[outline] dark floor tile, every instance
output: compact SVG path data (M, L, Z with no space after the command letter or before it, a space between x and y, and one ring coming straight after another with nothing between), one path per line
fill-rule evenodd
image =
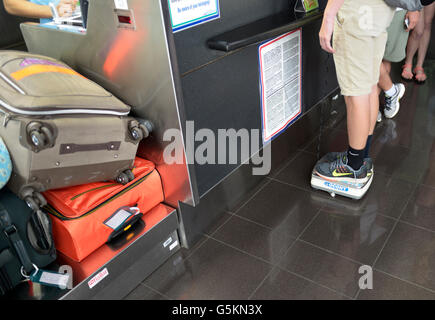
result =
M435 300L435 293L429 291L417 286L398 279L375 270L373 272L373 289L369 289L361 290L358 296L357 300Z
M328 199L323 211L333 214L362 215L377 213L389 216L394 218L398 218L402 212L415 187L413 183L407 182L400 179L385 175L377 172L377 168L375 166L375 173L371 187L363 198L359 200L355 200L343 197L337 197L333 199Z
M396 145L405 147L412 151L427 152L431 149L432 145L435 140L435 136L430 136L428 125L429 120L425 119L423 124L421 121L412 121L412 119L405 123L398 122L394 119L386 119L376 126L374 141L382 146L387 145L394 146Z
M421 185L418 186L408 204L402 216L401 215L401 220L419 226L429 229L435 232L435 189L427 186Z
M434 142L431 149L426 158L427 160L427 168L423 175L422 179L421 179L420 183L426 186L431 186L429 187L435 188L435 144ZM435 124L435 119L434 121L434 126Z
M294 185L305 189L309 191L313 190L310 183L311 179L311 175L313 168L317 161L317 157L313 154L305 152L300 152L295 159L288 163L286 167L277 175L273 178L280 181Z
M270 179L263 179L260 184L257 185L250 190L242 197L234 204L236 205L230 206L228 210L233 213L237 213L251 198L268 184L270 183Z
M226 212L222 213L206 231L205 234L209 235L209 236L213 234L223 225L232 217L232 214L228 213L229 212Z
M432 92L435 90L433 82L431 85L428 83L423 86L412 84L405 83L406 91L404 96L400 102L400 109L398 115L393 119L402 124L413 123L417 123L423 125L427 119L431 117L435 117L435 113L433 109L434 102L435 100L430 88L432 85Z
M158 291L172 299L182 300L199 299L247 299L250 295L266 276L271 269L270 265L212 239L209 239L186 260L179 260L177 265L174 266L174 262L167 263L160 268L144 281L146 285Z
M137 287L124 298L124 300L168 300L167 298L142 284L138 284L140 285Z
M285 228L280 228L270 229L238 217L234 216L221 228L212 237L237 248L250 254L268 261L275 264L283 256L290 245L294 242L295 238L291 236Z
M341 300L346 298L331 290L299 277L278 268L275 268L252 297L253 300Z
M280 264L280 267L314 281L315 282L333 289L350 297L354 297L359 290L358 281L361 276L358 272L360 264L351 261L336 255L317 248L309 244L299 241L297 241L282 260Z
M312 197L311 193L276 181L272 181L263 189L236 214L246 218L275 230L282 228L287 231L290 236L297 237L305 228L323 204Z
M301 239L313 244L364 264L370 265L373 264L394 224L394 220L385 217L379 216L375 213L351 216L346 214L329 213L322 210L313 222L301 237Z
M418 183L428 166L427 156L424 152L414 151L399 145L383 144L376 142L375 141L371 149L371 155L374 159L374 164L375 172L383 173L412 183Z
M435 291L435 233L399 222L396 227L386 245L375 267L380 270L398 277L402 279L407 280Z

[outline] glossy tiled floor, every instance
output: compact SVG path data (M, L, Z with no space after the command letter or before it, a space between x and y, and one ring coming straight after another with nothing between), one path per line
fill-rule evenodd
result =
M125 299L435 299L435 80L435 63L431 63L432 68L427 68L430 81L421 87L407 82L405 96L402 100L400 113L392 120L385 120L377 126L372 151L375 168L374 183L364 199L357 201L341 198L331 199L327 193L312 190L309 184L310 173L316 161L317 137L303 148L283 167L266 178L252 193L230 212L225 213L222 217L194 248L181 250L128 295ZM347 143L345 122L326 133L321 143L321 152L342 150ZM373 266L373 290L360 290L358 284L360 276L358 270L361 265Z

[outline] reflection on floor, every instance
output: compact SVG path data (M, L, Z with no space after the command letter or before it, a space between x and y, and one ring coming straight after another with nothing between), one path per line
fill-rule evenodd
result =
M230 212L224 215L193 249L180 251L129 294L125 299L435 299L435 62L426 68L429 79L423 86L405 82L407 91L401 102L400 113L393 119L384 119L377 127L371 154L374 159L375 177L371 189L362 200L356 201L338 197L332 200L326 192L313 191L309 184L310 173L316 160L318 138L314 139L289 160L286 166L266 177L253 193ZM344 123L325 133L320 148L321 152L340 151L347 145L346 127ZM358 269L363 265L373 266L373 289L361 290L358 283L361 276Z

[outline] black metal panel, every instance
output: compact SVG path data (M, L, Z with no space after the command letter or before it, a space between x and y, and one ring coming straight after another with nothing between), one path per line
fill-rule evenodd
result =
M194 121L196 131L203 128L211 129L217 135L218 129L231 128L238 130L244 128L249 129L257 129L261 127L259 97L258 58L256 47L250 47L207 66L182 78L183 92L187 120ZM200 165L196 164L195 169L200 196L221 180L224 176L237 167L237 165ZM218 153L216 144L216 155Z
M327 53L321 49L319 44L318 35L321 25L321 19L315 22L307 25L302 28L302 41L303 45L302 60L303 107L303 111L305 112L326 96L329 92L338 86L333 58L331 54Z
M207 40L215 36L235 28L252 22L268 16L284 12L293 12L294 0L220 0L220 6L221 18L177 33L174 35L179 65L181 74L200 66L225 55L225 53L218 51L209 49L207 45Z
M212 49L228 52L254 44L279 36L289 30L298 28L311 22L323 18L323 10L316 10L309 13L295 13L293 14L286 12L276 15L270 16L254 22L226 32L208 40L207 42L208 46Z

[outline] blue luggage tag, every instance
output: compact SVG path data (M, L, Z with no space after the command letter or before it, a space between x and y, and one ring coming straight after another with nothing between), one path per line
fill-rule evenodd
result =
M38 268L34 265L35 270L30 276L26 276L22 271L22 275L29 280L34 283L38 283L42 285L56 287L60 289L66 289L68 286L70 278L69 274L60 273L52 271L43 270Z
M12 164L10 156L5 144L2 138L0 136L0 189L4 187L8 182L12 172Z

